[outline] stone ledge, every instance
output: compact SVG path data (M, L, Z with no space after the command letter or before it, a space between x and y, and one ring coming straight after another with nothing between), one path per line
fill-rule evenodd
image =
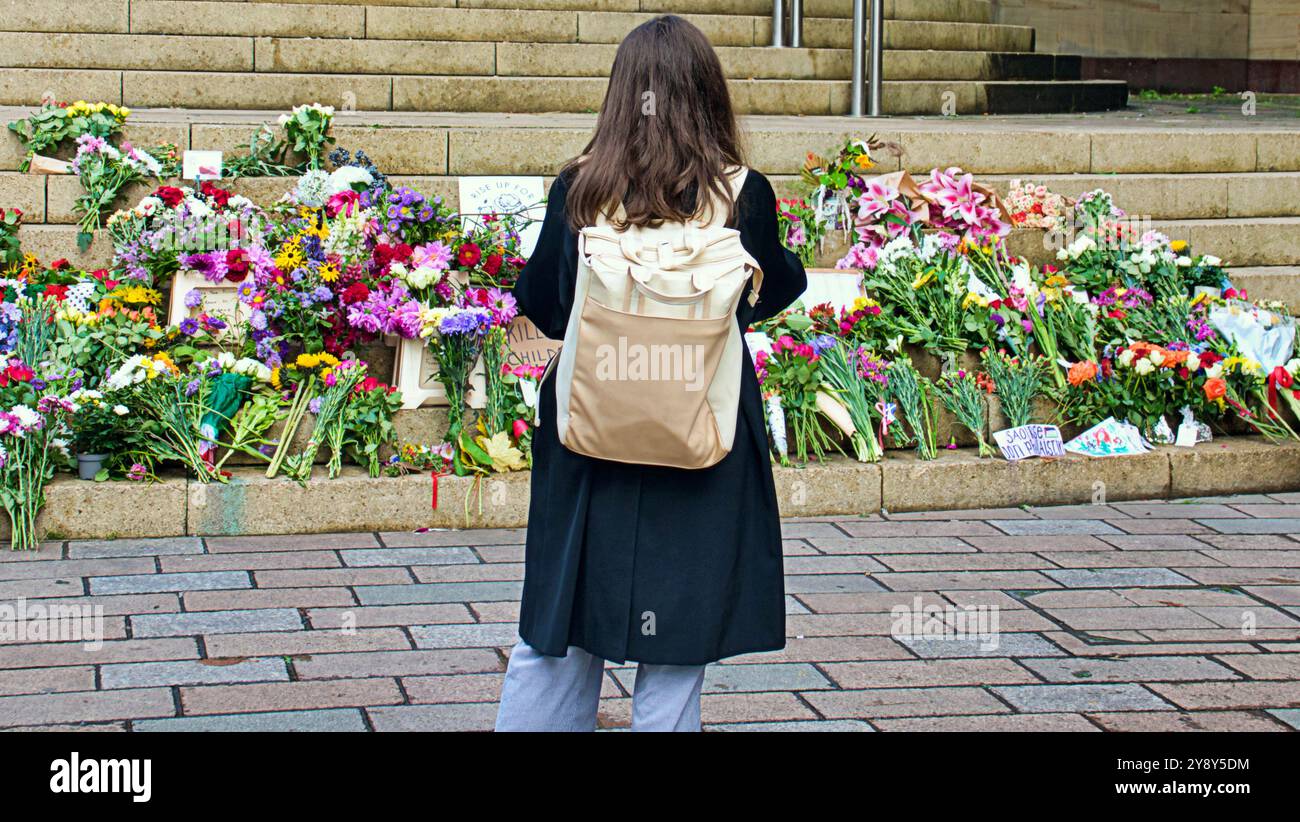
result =
M911 453L892 452L880 464L860 464L840 457L801 468L774 468L777 497L783 516L865 515L877 512L1009 507L1300 490L1300 442L1273 446L1256 437L1231 437L1188 449L1162 448L1141 456L1094 459L1076 457L1008 463L1000 459L978 459L971 449L943 451L935 461L920 461ZM85 539L414 530L418 528L518 527L526 525L530 474L496 475L479 481L459 477L440 477L437 509L432 506L432 480L428 474L373 479L351 466L337 480L318 479L303 487L283 478L267 481L258 469L238 468L230 485L206 484L174 478L149 486L123 482L89 483L62 476L51 484L41 522L54 539ZM0 522L0 540L8 537L8 521Z

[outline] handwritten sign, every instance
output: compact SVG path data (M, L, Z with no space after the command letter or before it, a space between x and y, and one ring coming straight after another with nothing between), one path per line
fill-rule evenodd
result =
M505 214L518 215L520 223L530 219L534 221L520 230L520 254L526 258L532 255L541 229L541 221L545 214L544 197L544 182L542 177L518 176L468 176L459 178L459 208L463 218L463 227L468 230L481 224L476 215L489 214Z
M1136 427L1109 417L1078 436L1065 445L1065 449L1070 452L1092 457L1102 457L1141 454L1151 450L1143 443L1141 435Z
M1061 434L1056 425L1030 424L994 432L994 437L1005 458L1009 461L1016 461L1031 457L1063 457L1065 453Z
M507 342L512 352L521 364L532 366L546 366L550 360L560 349L560 342L547 337L526 317L518 316L507 330Z

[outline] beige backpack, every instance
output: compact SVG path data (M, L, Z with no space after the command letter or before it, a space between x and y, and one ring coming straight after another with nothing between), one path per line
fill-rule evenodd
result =
M734 313L745 285L753 277L750 305L757 301L763 273L741 243L739 231L725 226L728 208L714 202L691 222L617 231L605 217L579 233L575 297L564 341L555 365L558 437L565 446L578 453L611 461L683 468L704 468L718 463L730 450L734 440L745 345ZM740 168L731 173L731 195L734 201L743 185L748 169Z

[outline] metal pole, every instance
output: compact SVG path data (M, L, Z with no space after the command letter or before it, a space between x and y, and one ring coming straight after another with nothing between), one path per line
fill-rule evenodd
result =
M771 43L772 47L780 48L785 46L784 37L784 25L785 11L784 0L773 0L772 29L772 39Z
M884 0L871 0L870 60L869 75L868 110L869 116L876 117L882 116L883 86L884 4Z
M868 0L853 0L852 57L853 62L851 104L850 116L859 117L867 116L876 117L881 116L882 102L883 51L884 27L883 0L870 0L870 20L868 21Z
M865 117L866 98L865 91L865 59L866 15L865 0L853 0L852 41L851 39L852 57L851 117Z
M790 27L789 45L794 48L798 48L802 46L802 13L803 0L791 0Z

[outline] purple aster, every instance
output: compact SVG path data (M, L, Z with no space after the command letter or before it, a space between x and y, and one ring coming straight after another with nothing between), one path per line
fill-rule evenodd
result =
M187 336L192 337L198 334L200 330L199 323L193 318L187 317L179 323L179 330Z

